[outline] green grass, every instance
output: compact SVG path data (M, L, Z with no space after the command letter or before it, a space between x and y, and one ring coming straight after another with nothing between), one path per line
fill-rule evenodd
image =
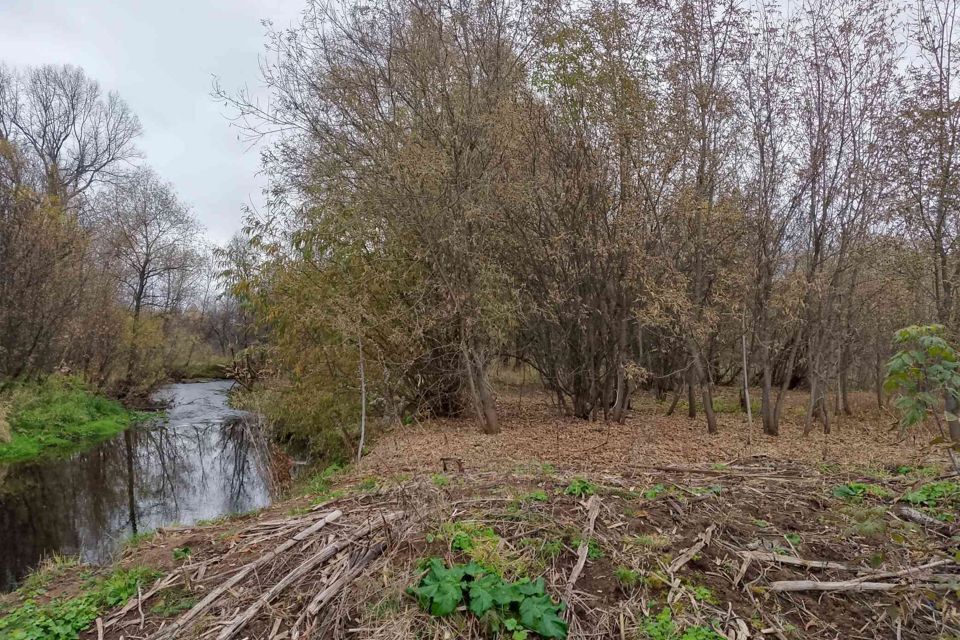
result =
M634 587L640 580L641 576L639 572L626 566L621 565L615 568L615 576L621 587L628 588Z
M197 603L197 598L189 591L182 587L175 587L162 591L159 595L156 603L151 608L151 612L163 617L173 617L190 609Z
M227 368L231 363L229 359L225 358L214 358L207 361L199 362L176 368L170 373L171 377L177 380L227 379Z
M72 598L55 599L41 605L30 596L18 607L0 618L0 638L9 638L19 640L74 640L103 612L123 604L137 593L137 586L145 587L160 574L146 567L126 570L116 570L108 576L89 580L84 586L82 593Z
M639 637L651 640L719 640L723 637L707 626L690 626L683 628L674 620L673 613L669 608L664 608L655 616L650 616L642 620L642 635Z
M140 414L127 410L117 402L91 393L78 379L52 376L42 383L18 385L5 394L4 403L10 407L7 418L12 436L9 442L0 443L0 463L12 463L47 457L65 457L83 450L112 437L130 426L140 418Z
M627 546L653 550L662 550L670 547L670 537L660 534L641 534L631 538L627 538L625 542Z

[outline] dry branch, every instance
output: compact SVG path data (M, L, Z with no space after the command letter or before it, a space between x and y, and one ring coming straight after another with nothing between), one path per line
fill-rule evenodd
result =
M369 564L386 550L387 546L385 543L378 543L368 550L354 565L349 571L316 595L309 604L306 610L309 616L316 616L323 607L347 585L359 575L366 567Z
M765 561L801 566L818 569L829 569L845 571L856 571L857 569L848 565L831 561L819 560L808 560L787 555L768 552L754 551L742 551L737 553L745 559Z
M214 589L198 603L173 623L152 636L150 640L172 639L176 638L178 633L212 605L216 600L243 580L252 572L316 533L329 523L338 519L343 513L339 510L335 510L281 544L274 550L260 557L256 560L246 565L229 579Z
M395 512L384 516L377 521L365 527L350 537L331 544L310 557L285 576L262 595L240 615L234 618L230 624L217 636L217 640L230 640L266 606L271 602L284 590L314 569L339 553L358 540L383 527L388 523L402 516L404 512Z
M705 546L709 545L717 525L710 525L705 531L698 535L697 542L687 549L674 560L669 566L668 571L672 575L678 571L697 555Z
M589 542L592 537L595 526L595 521L598 516L600 507L600 501L597 495L592 495L587 503L588 515L588 522L583 531L580 544L578 548L578 560L571 572L566 585L564 599L569 602L572 596L575 584L581 573L585 565L589 552Z
M822 582L807 580L798 580L794 581L779 581L771 583L769 589L776 592L821 591L855 592L868 591L886 591L903 588L914 589L948 590L950 585L923 583L904 583L872 582L853 580L846 581Z

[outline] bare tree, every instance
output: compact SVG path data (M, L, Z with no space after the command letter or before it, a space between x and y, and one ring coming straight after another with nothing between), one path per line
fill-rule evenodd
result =
M104 93L97 82L87 77L82 69L68 65L46 65L19 72L0 67L0 137L30 152L30 161L36 164L45 181L46 191L67 204L99 182L117 177L125 168L126 162L137 156L133 143L141 131L139 121L122 99L115 93Z
M198 244L199 226L188 207L179 201L171 185L164 183L149 169L140 169L99 196L96 207L99 219L105 230L105 249L113 262L121 296L128 303L132 317L132 334L127 367L127 385L132 384L138 358L138 335L142 316L147 310L162 313L177 311L185 299L201 266Z

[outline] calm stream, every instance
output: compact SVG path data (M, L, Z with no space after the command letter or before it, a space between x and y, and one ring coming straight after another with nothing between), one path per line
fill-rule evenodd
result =
M245 512L268 505L272 499L268 457L264 440L250 414L230 408L226 403L231 381L179 383L162 388L155 397L168 403L165 419L135 427L90 450L69 459L0 467L0 589L8 590L44 557L54 553L78 555L86 562L105 562L129 536L174 523L185 525L231 513Z

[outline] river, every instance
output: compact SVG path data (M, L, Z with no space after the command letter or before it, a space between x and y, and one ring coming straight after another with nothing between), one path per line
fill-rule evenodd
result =
M229 514L251 511L270 504L272 491L266 442L253 416L228 406L229 380L172 384L157 391L156 399L168 404L164 418L139 425L87 451L67 459L17 464L0 470L0 589L9 590L43 558L54 553L80 557L84 562L106 563L129 536L173 524L187 525Z

